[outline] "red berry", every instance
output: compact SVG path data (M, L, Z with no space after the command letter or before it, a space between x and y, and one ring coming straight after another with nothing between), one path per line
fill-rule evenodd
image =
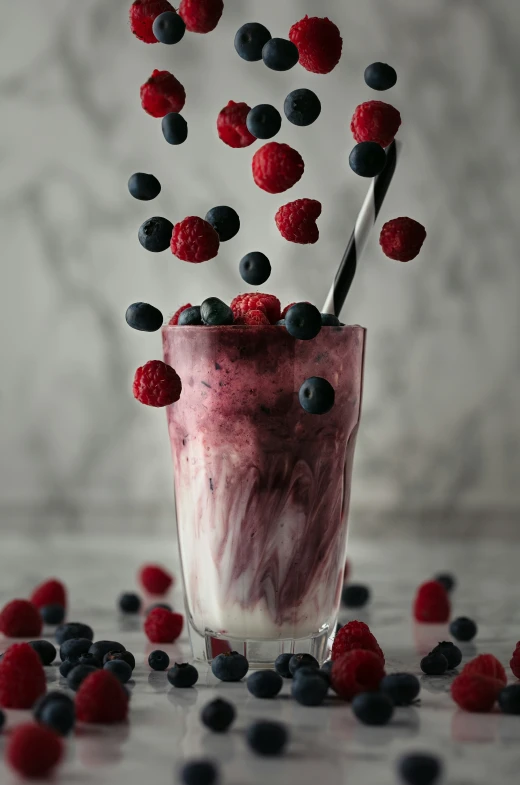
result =
M177 310L172 317L169 322L169 325L174 326L174 325L178 325L178 321L180 316L182 312L192 307L192 305L188 303Z
M333 645L331 656L332 660L338 659L343 655L354 650L366 650L371 651L381 658L383 665L385 662L385 657L375 637L371 632L369 628L364 622L356 621L351 621L342 627L336 635Z
M265 313L270 323L274 324L281 319L281 308L279 300L273 295L262 293L247 293L236 296L231 304L231 307L235 320L245 316L249 311L261 311Z
M275 219L278 228L283 237L288 241L300 244L313 244L317 242L319 238L319 231L316 221L320 215L322 210L322 206L320 202L316 200L304 198L289 203L279 208L276 214Z
M140 91L142 107L147 113L156 118L164 117L167 114L173 112L177 113L181 112L184 106L186 98L185 90L181 83L176 79L174 75L167 71L161 71L156 69L146 83L142 85Z
M518 642L512 656L512 658L510 661L510 667L513 674L517 679L520 679L520 642Z
M418 588L414 603L414 616L417 621L429 623L443 623L449 620L450 612L450 603L449 596L444 587L436 581L428 581Z
M111 724L123 722L127 718L128 708L128 696L119 679L107 670L99 670L89 675L82 683L76 695L75 704L77 721L96 724Z
M241 325L256 326L261 326L270 324L269 320L264 312L260 310L251 310L244 315L235 320L235 324Z
M252 170L255 183L262 189L272 194L284 192L294 186L303 176L305 166L301 155L288 145L275 142L269 142L262 147L254 154L252 162Z
M161 361L152 360L136 370L133 385L133 395L141 403L154 407L163 407L175 403L180 397L182 389L182 383L176 371L170 366Z
M39 656L33 648L27 643L18 643L9 647L0 662L0 706L5 708L22 709L30 709L36 701L46 690L46 682L45 673Z
M66 589L63 583L56 579L49 579L35 588L30 598L31 602L39 609L49 605L59 605L64 608L67 608L67 596Z
M220 243L219 235L207 221L195 216L190 216L179 222L174 227L171 242L171 251L178 258L186 262L199 263L215 258L218 254Z
M33 778L45 778L60 761L63 755L63 741L57 734L45 726L32 723L28 723L16 727L9 737L6 752L6 759L13 770L22 777Z
M499 680L476 674L467 674L464 672L455 678L451 686L451 693L454 700L461 708L471 712L490 712L495 704L499 693L503 689L503 685Z
M352 700L358 693L376 691L382 679L385 675L384 664L380 657L372 651L358 649L347 652L334 661L331 673L331 683L333 688L340 697L346 700Z
M16 599L6 604L0 613L0 630L6 637L15 638L35 638L40 636L43 626L41 617L37 607L32 603L27 600Z
M186 25L187 30L191 32L204 34L210 32L215 29L222 15L224 6L223 0L182 0L179 7L179 13Z
M390 221L384 224L380 237L380 244L385 255L394 260L403 262L407 262L415 258L419 253L426 237L426 230L421 224L414 220L406 217L401 217Z
M391 105L381 101L374 100L360 104L355 111L351 123L351 130L356 142L375 142L386 148L393 140L401 124L400 112Z
M149 564L142 567L139 574L139 580L146 591L151 594L160 595L166 594L174 582L174 578L169 572L159 565Z
M285 319L285 317L289 309L294 305L296 304L295 302L286 306L281 313L281 319Z
M157 39L153 33L153 25L155 18L164 12L170 12L175 10L167 0L135 0L131 6L130 11L130 23L132 32L137 38L146 43L151 44L157 43Z
M183 615L169 611L164 608L157 607L152 610L146 618L144 625L144 630L149 640L154 643L172 643L180 636L183 626Z
M248 131L246 123L247 117L250 111L250 107L246 103L242 102L237 103L230 100L227 106L220 111L217 120L217 129L219 137L224 143L233 148L242 148L247 147L254 143L257 139Z
M343 42L338 27L328 18L311 17L306 16L292 26L289 33L290 40L297 46L299 54L299 61L306 70L319 74L325 74L331 72L339 62L342 52L342 46Z
M467 663L464 667L462 672L467 675L476 675L488 677L501 682L502 686L507 686L507 676L504 668L497 658L491 654L482 654Z

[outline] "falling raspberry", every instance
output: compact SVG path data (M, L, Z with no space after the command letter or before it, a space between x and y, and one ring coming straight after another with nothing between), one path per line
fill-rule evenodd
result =
M171 242L171 251L178 258L189 263L201 263L212 259L217 256L220 244L219 236L210 223L196 216L189 216L174 226Z
M251 109L245 102L241 102L237 103L230 100L226 107L222 109L217 118L217 129L219 137L224 143L233 148L242 148L247 147L254 143L256 139L249 131L246 123L247 117Z
M142 567L139 573L139 580L145 590L151 594L160 595L166 594L171 587L174 581L173 577L169 572L159 565L153 564L147 564Z
M355 111L351 123L351 130L356 142L375 142L382 147L386 147L391 144L401 124L400 112L391 105L381 101L374 100L360 104Z
M410 261L417 257L420 252L427 235L424 226L412 219L405 217L400 217L392 220L384 224L380 236L380 244L382 249L386 256L394 260L405 262Z
M173 6L166 0L135 0L131 6L130 11L130 23L133 34L142 41L148 44L154 44L158 42L153 32L153 24L155 20L161 13L174 11Z
M207 34L215 29L222 15L224 6L223 0L182 0L178 10L186 25L187 30L194 33Z
M182 111L186 98L185 90L181 83L176 79L174 75L167 71L162 71L155 69L146 83L141 86L140 92L142 107L147 113L156 118L160 118L172 112L178 113Z
M152 360L136 370L133 385L133 393L135 398L142 403L154 407L164 407L174 403L180 398L182 387L181 380L173 368L161 361Z
M281 308L279 299L273 295L262 293L240 294L231 302L231 309L236 321L242 318L252 311L260 311L265 313L270 323L274 324L281 319Z
M313 244L317 242L319 238L319 230L316 222L322 211L322 206L319 201L311 199L300 199L280 207L275 217L276 224L282 236L287 240L299 244Z
M262 147L253 155L252 168L254 181L260 188L272 194L284 192L294 186L302 178L304 171L304 162L300 154L288 145L275 142L269 142Z
M327 74L335 68L341 58L343 42L338 28L329 18L322 18L306 16L292 26L289 35L290 41L297 46L299 54L299 61L306 70L319 74Z
M182 313L193 306L189 303L188 303L177 310L171 318L168 325L173 326L178 325L179 318Z

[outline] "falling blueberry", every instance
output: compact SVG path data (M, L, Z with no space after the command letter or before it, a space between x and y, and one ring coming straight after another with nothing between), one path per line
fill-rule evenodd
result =
M172 112L163 117L161 126L164 137L167 142L172 145L179 145L184 143L188 136L188 126L186 121L181 114Z
M360 608L365 606L368 602L370 598L370 592L369 588L361 584L348 584L343 587L342 594L342 603L345 607L352 608Z
M246 61L253 62L262 60L262 51L264 46L271 38L271 34L265 26L259 23L254 22L245 24L237 31L234 42L235 48L240 57Z
M163 324L163 314L155 307L147 303L137 302L129 306L125 316L127 324L134 329L146 332L154 332L160 329ZM123 611L126 612L138 612L139 606L136 611ZM124 597L131 596L137 595L124 595Z
M186 24L180 15L175 12L164 12L156 17L153 23L153 33L158 41L163 44L172 45L176 44L181 41L184 36L186 29Z
M45 606L40 609L40 613L44 624L51 626L61 625L65 616L65 610L62 605L54 604Z
M277 71L286 71L291 69L298 63L299 57L299 53L297 48L291 41L280 38L271 38L264 46L262 50L262 58L266 66L271 69Z
M269 278L271 274L271 265L269 259L262 252L250 252L240 260L239 270L242 279L247 283L253 286L258 286L266 282Z
M364 724L372 726L379 726L386 725L390 720L394 711L394 705L391 699L383 693L367 693L358 694L352 701L352 709L355 716Z
M322 415L327 413L333 408L335 400L335 391L331 384L326 380L320 377L311 377L304 382L299 391L299 400L303 409L310 414Z
M365 69L364 78L367 85L371 88L378 91L384 91L393 87L397 81L397 74L394 68L387 64L380 62L374 62Z
M202 320L206 325L213 326L231 325L234 321L233 313L230 307L218 298L212 297L204 301L201 306L201 314Z
M258 139L269 139L274 137L279 131L281 127L282 121L281 115L274 106L267 104L261 104L254 107L249 111L246 122L247 127L250 133Z
M215 230L219 236L221 242L228 241L237 235L240 229L240 219L238 213L232 208L228 206L218 206L213 208L206 214L205 219Z
M316 337L320 332L322 325L320 312L314 305L304 302L300 302L292 306L287 312L285 316L286 330L294 337L301 340L310 340Z
M398 764L398 771L403 781L409 785L433 785L440 777L442 770L442 765L439 759L433 755L418 753L413 754L409 754L401 758Z
M251 674L247 680L247 688L252 695L258 698L267 699L276 697L282 688L283 684L283 680L280 674L273 670L260 670Z
M236 717L236 709L229 701L218 698L205 705L201 713L201 720L204 725L213 731L218 733L222 733L227 731L234 721Z
M321 111L321 103L317 95L309 89L304 88L295 90L289 94L285 100L284 107L284 111L287 118L292 124L302 127L308 126L314 123L320 115Z
M154 175L142 173L135 173L130 178L128 182L128 188L131 195L136 199L144 201L149 201L154 199L161 193L161 185L159 181Z
M169 220L162 217L152 217L143 223L140 228L138 234L139 241L146 250L154 253L158 253L164 251L170 247L173 230L173 225Z
M477 626L474 621L466 617L458 617L451 622L449 629L451 635L457 640L463 642L471 641L477 635Z
M361 142L354 147L349 156L349 163L352 170L360 176L370 178L374 177L382 172L386 164L386 155L384 149L378 144L374 142Z
M193 306L186 309L180 314L178 321L178 326L199 326L203 324L201 316L201 306Z
M289 736L286 726L281 723L266 721L257 721L248 727L246 734L246 738L249 745L255 752L261 755L270 756L280 755L284 750L287 744Z
M188 663L184 663L180 664L176 663L168 672L167 678L171 685L178 688L189 688L193 686L197 683L199 676L197 669L192 665Z

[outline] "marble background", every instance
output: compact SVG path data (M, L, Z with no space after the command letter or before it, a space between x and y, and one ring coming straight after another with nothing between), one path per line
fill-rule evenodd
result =
M218 30L207 36L188 35L177 47L145 46L130 35L126 19L129 0L47 0L1 1L0 60L1 139L0 216L2 244L0 416L1 420L0 526L26 525L43 534L49 527L152 528L171 526L172 479L164 413L139 406L129 392L135 366L160 355L160 337L130 332L123 318L129 302L151 301L168 315L185 301L198 302L210 294L229 299L243 288L236 265L244 252L258 248L270 255L275 270L268 286L286 302L302 298L323 301L368 185L348 170L349 118L358 102L379 97L363 85L363 68L375 59L393 63L400 82L388 97L403 113L403 157L380 222L406 214L426 224L429 237L419 260L405 267L384 258L373 235L343 316L370 329L364 419L359 438L353 504L360 521L409 520L427 527L430 518L493 526L504 520L513 524L520 505L519 245L520 94L518 90L520 3L505 0L228 0ZM270 196L256 188L250 177L251 150L233 151L218 141L213 122L229 99L281 104L287 92L303 85L317 90L323 102L322 119L308 130L285 126L279 139L297 147L307 163L306 174L288 198L314 197L324 204L319 245L306 247L289 246L277 234L272 215L288 195ZM329 15L342 30L345 51L340 66L328 77L313 76L299 67L283 75L238 59L231 41L241 23L258 19L281 37L304 13ZM239 208L243 230L214 261L202 267L183 264L168 253L155 257L142 250L136 239L137 226L151 214L164 214L174 221L224 202ZM155 67L171 69L186 87L190 138L182 148L170 148L163 140L159 124L139 108L139 87ZM150 170L161 177L164 192L152 206L132 200L125 189L130 173Z

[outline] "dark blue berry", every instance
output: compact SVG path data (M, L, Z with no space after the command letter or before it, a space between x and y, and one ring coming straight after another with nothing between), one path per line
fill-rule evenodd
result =
M323 664L319 670L318 673L328 680L329 684L332 671L333 664L333 660L329 660Z
M434 576L434 580L440 583L444 586L445 590L449 593L455 589L456 585L456 578L450 573L440 573Z
M507 714L520 715L520 684L511 684L500 691L498 698L498 703L501 710Z
M286 726L282 723L266 721L256 721L247 728L246 737L248 743L252 750L261 755L270 756L280 755L284 750L288 741L289 736Z
M164 116L162 120L162 130L165 140L172 145L179 145L184 143L188 136L188 124L181 114L172 112Z
M203 323L210 326L216 326L229 325L233 324L234 320L233 312L229 306L218 298L212 297L205 300L201 306L201 315Z
M71 732L75 723L75 710L73 701L69 700L67 701L61 700L52 700L48 701L44 704L39 712L38 721L42 724L50 728L60 735L65 736Z
M163 323L163 314L156 308L148 303L138 302L128 306L125 317L128 325L134 329L147 332L154 332L160 329ZM135 595L123 595L123 597L130 596L137 596Z
M100 663L103 663L105 655L111 652L125 652L125 646L115 641L110 641L102 640L91 644L89 651Z
M213 675L222 681L229 682L237 682L244 678L249 669L249 664L247 658L235 651L220 654L213 659L211 667Z
M142 173L135 173L129 178L128 187L130 194L136 199L144 201L149 201L154 199L161 193L161 185L159 181L154 175Z
M97 667L86 665L76 665L69 673L67 677L67 683L70 689L77 691L82 683L88 676L97 671Z
M451 622L449 629L451 635L457 640L463 642L471 641L476 636L478 628L474 621L466 617L459 617Z
M257 286L261 285L267 281L271 274L271 265L269 260L262 252L250 252L240 260L239 270L242 279L247 283L253 286Z
M222 698L217 698L209 703L202 709L201 716L201 720L204 725L215 732L226 732L236 718L236 708L230 703Z
M280 319L280 320L276 322L276 326L281 326L285 327L285 319Z
M271 69L277 71L286 71L291 69L298 63L299 57L299 53L297 48L291 41L280 38L271 38L264 46L262 52L262 58L266 66Z
M148 616L151 611L157 608L162 608L171 612L173 611L173 609L171 605L167 603L155 603L147 608L145 612L145 616Z
M73 704L73 700L67 693L57 690L53 690L44 694L37 700L32 709L35 719L39 720L43 708L49 703L55 701L61 701L68 704Z
M103 667L103 669L113 674L120 682L124 684L128 682L132 676L132 669L129 664L122 660L118 659L106 661Z
M342 604L348 608L360 608L365 606L368 602L370 598L370 589L364 585L358 584L346 584L342 590Z
M440 777L442 770L442 765L439 759L433 755L417 753L407 755L401 758L398 764L398 770L401 777L407 785L433 785Z
M264 46L271 38L271 34L267 28L261 24L253 22L245 24L237 31L234 42L235 48L240 57L246 61L253 62L262 60L262 51Z
M435 653L430 653L421 660L420 665L422 671L428 675L443 675L448 669L448 662L446 658L443 654L437 652Z
M289 670L293 678L297 670L303 667L309 667L318 670L320 666L318 662L311 654L305 653L299 653L292 656L289 662Z
M86 654L89 650L93 642L87 638L80 638L76 639L70 639L65 641L60 647L59 655L62 661L69 659L70 660L77 660L82 654Z
M276 658L275 663L275 668L278 673L284 678L292 678L292 675L289 669L289 663L292 657L292 653L282 653Z
M267 699L276 697L282 688L283 684L283 680L279 673L273 670L261 670L255 672L248 677L247 682L247 688L254 697Z
M462 660L462 653L458 647L450 641L451 642L441 642L429 653L433 654L440 653L445 657L448 663L448 670L456 669Z
M215 230L219 236L221 242L225 242L236 236L240 229L240 219L238 213L232 208L228 206L216 206L207 212L205 219Z
M29 644L37 653L43 665L48 666L54 662L57 652L55 646L48 641L44 640L30 641Z
M164 671L168 668L170 663L170 659L167 653L163 651L159 650L155 650L149 655L148 659L148 663L151 669L155 671Z
M371 88L378 91L384 91L390 89L396 84L397 76L395 69L386 63L376 62L370 65L365 69L364 78L367 85Z
M326 679L319 675L319 671L315 670L313 674L296 675L292 684L291 693L294 699L299 703L306 706L317 706L322 704L328 692L329 685Z
M299 391L299 400L302 407L307 413L320 415L327 413L333 408L335 400L335 391L328 381L320 377L311 377L304 382Z
M408 705L416 699L420 691L420 683L418 679L414 674L406 673L396 673L387 675L383 678L380 684L380 690L387 695L392 700L395 705Z
M193 761L185 764L181 770L180 777L184 785L214 785L218 781L219 775L217 767L210 761L201 760L199 761Z
M194 306L183 310L178 319L178 326L199 326L203 324L201 316L201 306Z
M153 23L153 33L159 42L168 45L174 45L181 41L184 36L186 29L186 24L180 15L175 12L164 12L156 17Z
M285 316L286 330L294 337L301 340L310 340L316 337L320 332L322 325L320 312L314 305L304 302L300 302L292 306L287 312Z
M139 242L147 251L155 253L163 252L170 247L173 230L173 225L169 220L162 217L152 217L143 223L140 228L138 234Z
M90 626L81 623L73 622L69 622L69 623L61 625L55 631L56 642L61 646L66 641L72 639L88 639L92 641L94 636L94 632Z
M352 700L352 709L355 716L364 724L374 726L379 726L386 725L390 720L394 711L394 705L391 699L385 694L376 692L372 693L368 692L359 694Z
M285 100L284 107L284 111L287 118L293 124L301 127L308 126L315 122L321 113L321 103L317 95L309 89L304 88L295 90L289 94Z
M351 168L357 175L368 178L374 177L382 172L386 164L386 154L384 149L378 144L374 142L359 142L352 150L349 157L349 164Z
M341 326L341 322L334 314L321 313L322 326Z
M309 676L318 676L325 679L329 683L328 675L320 669L316 669L315 666L308 665L304 665L296 669L293 679L296 679Z
M107 662L117 660L121 660L127 663L133 671L136 664L134 655L129 651L110 651L105 654L102 661L104 666Z
M77 664L90 665L98 669L101 668L102 664L99 660L90 653L86 653L81 655L77 660Z
M141 599L138 594L133 593L129 592L121 595L119 599L119 608L123 613L134 614L139 612L141 607ZM162 314L161 317L162 320Z
M168 672L167 676L169 683L178 688L188 688L192 687L197 683L199 676L197 669L192 664L186 663L176 664Z
M66 659L60 664L59 669L60 673L62 677L67 678L70 672L78 665L78 659L70 660Z
M246 124L249 131L255 138L263 140L273 138L279 131L281 127L282 121L281 115L274 106L267 104L260 104L251 109L247 117Z
M65 609L60 605L54 604L45 606L40 609L40 613L44 624L51 626L61 625L65 616Z
M5 723L5 716L4 712L0 709L0 731L1 731Z

